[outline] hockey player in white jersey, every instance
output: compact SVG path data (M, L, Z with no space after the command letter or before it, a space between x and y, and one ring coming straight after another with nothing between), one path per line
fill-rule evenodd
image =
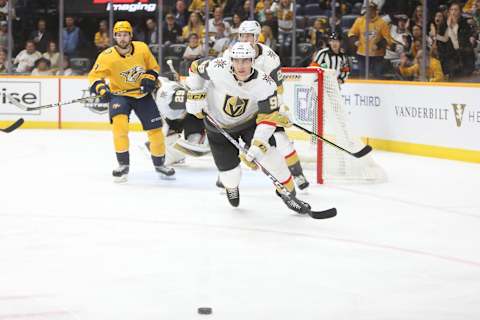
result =
M260 24L256 21L252 20L243 21L239 27L239 40L242 42L249 42L256 52L254 68L268 74L274 80L277 85L278 89L277 93L280 109L287 109L283 102L283 77L281 69L280 59L276 53L269 47L258 42L258 40L261 30ZM296 184L300 190L308 187L309 183L304 175L300 160L292 142L289 139L284 128L277 128L274 134L276 144L281 154L283 155ZM226 50L223 56L228 59L229 55L231 54L231 50Z
M299 213L310 213L310 206L295 197L295 189L292 177L283 158L273 145L272 136L277 126L284 126L288 124L288 118L279 113L275 81L269 75L253 68L255 52L249 43L238 42L231 49L230 59L218 58L211 60L197 60L192 63L186 83L190 90L187 99L187 111L202 119L204 110L213 118L237 141L242 140L248 148L248 153L240 156L243 162L251 167L257 166L251 161L256 160L276 177L292 194L292 198L289 199L277 193L289 208ZM215 163L219 171L219 177L226 190L228 200L233 207L238 206L240 200L239 185L241 177L241 172L239 150L224 137L208 119L204 121L211 150Z
M186 112L187 89L177 82L176 74L170 72L162 74L158 77L160 87L159 88L156 95L156 102L160 112L166 124L164 127L166 139L166 152L165 163L169 165L182 164L185 160L185 154L192 156L197 157L210 153L210 149L206 137L203 121ZM149 141L144 144L149 150ZM182 139L182 132L184 136Z

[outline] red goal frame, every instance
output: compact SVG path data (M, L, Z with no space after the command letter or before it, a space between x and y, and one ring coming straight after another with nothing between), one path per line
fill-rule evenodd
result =
M283 73L303 73L316 74L318 82L317 85L317 97L318 101L317 112L317 132L316 132L319 136L323 136L324 127L323 120L323 93L324 79L323 75L324 73L321 68L303 68L285 67L281 69ZM323 144L321 140L317 138L316 148L317 162L317 184L324 184L323 171Z

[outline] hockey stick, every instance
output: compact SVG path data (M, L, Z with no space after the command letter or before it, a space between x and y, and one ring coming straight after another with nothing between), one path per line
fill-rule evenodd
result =
M173 74L174 73L176 75L176 79L174 79L178 82L180 79L178 72L176 71L173 65L173 63L171 59L168 59L166 62L166 63Z
M6 128L2 129L1 127L0 130L2 132L9 133L15 130L21 126L24 122L24 119L22 118L20 118L17 120L12 124Z
M372 151L372 147L369 145L367 145L357 152L351 152L334 143L323 137L299 125L295 123L292 123L293 126L306 132L320 139L330 145L353 156L353 157L360 158L366 155Z
M221 126L215 119L208 114L209 113L204 112L207 118L224 137L238 149L241 153L247 154L247 150L242 146L228 133ZM252 162L259 167L274 184L277 189L281 191L282 195L288 198L288 199L292 199L292 195L284 185L275 177L263 166L255 159L253 159ZM324 219L331 218L336 216L337 212L335 208L325 210L321 211L316 211L310 210L308 213L309 216L315 219Z
M7 95L7 98L10 103L21 109L25 111L33 111L50 108L71 104L101 97L101 95L97 95L79 98L71 100L41 106L35 107L29 107L24 105L19 102L18 98L16 98L10 95ZM137 87L139 88L135 88L118 91L117 92L113 92L110 94L116 95L142 90L142 87Z

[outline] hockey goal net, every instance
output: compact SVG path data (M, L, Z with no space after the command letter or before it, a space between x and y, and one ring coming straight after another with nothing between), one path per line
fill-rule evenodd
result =
M288 111L291 119L297 124L308 129L350 151L357 152L366 145L358 137L354 137L349 127L347 114L342 99L335 71L321 68L282 68L284 79L284 103L289 107ZM296 147L302 161L316 163L318 183L330 182L353 183L373 183L386 181L386 176L384 170L374 162L370 154L360 158L356 158L313 137L307 136L310 141L302 148ZM303 136L297 129L290 130L296 136Z

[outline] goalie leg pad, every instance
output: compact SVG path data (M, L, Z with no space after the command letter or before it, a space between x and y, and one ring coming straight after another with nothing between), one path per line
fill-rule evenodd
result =
M239 165L233 169L226 171L220 171L219 174L220 180L223 184L225 188L229 189L233 189L238 187L240 183L242 173L241 168Z
M119 114L112 118L113 130L114 145L116 153L123 153L129 151L129 140L128 135L129 129L128 116L123 114Z
M174 148L188 155L195 157L200 157L209 153L210 153L210 148L208 144L199 144L190 142L180 138L174 146Z
M165 165L169 165L183 163L185 160L185 154L177 150L177 149L173 147L180 138L180 134L173 133L175 134L171 134L166 137L166 150Z
M150 143L150 149L151 155L156 157L160 157L165 155L165 140L163 132L161 128L157 128L157 129L148 130L147 132L149 141Z

